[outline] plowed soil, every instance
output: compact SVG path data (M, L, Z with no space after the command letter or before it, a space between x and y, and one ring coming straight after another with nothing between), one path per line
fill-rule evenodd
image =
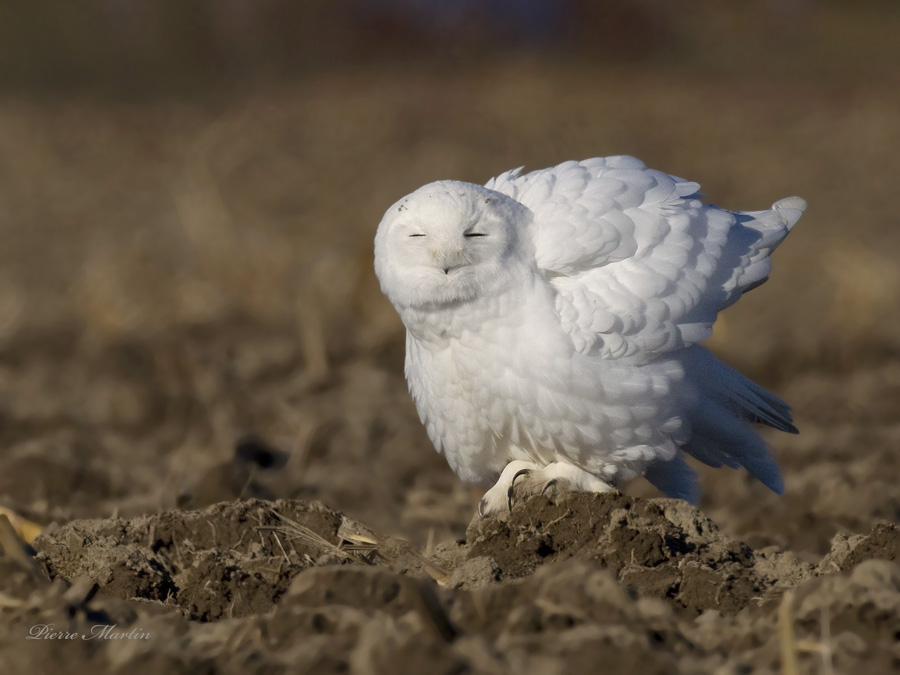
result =
M514 63L443 77L389 70L328 76L205 102L126 103L74 98L48 102L8 99L0 105L3 151L0 180L0 504L44 528L29 548L5 537L0 559L0 662L7 673L518 673L890 672L900 670L900 279L895 179L900 173L900 91L891 82L810 80L801 93L790 81L719 81ZM622 152L638 155L653 166L697 181L722 206L754 210L794 193L807 197L811 208L776 255L772 280L723 314L710 346L728 362L793 404L799 436L765 432L785 475L785 495L774 495L739 471L701 468L701 508L661 497L640 480L620 494L531 497L500 518L472 519L481 491L461 484L426 439L403 381L403 330L373 279L371 238L386 206L430 179L453 178L482 182L500 170Z

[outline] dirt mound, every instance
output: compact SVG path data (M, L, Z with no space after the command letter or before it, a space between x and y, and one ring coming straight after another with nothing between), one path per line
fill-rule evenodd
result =
M554 501L541 497L534 497L515 507L508 517L473 522L469 530L469 559L490 558L493 577L502 580L526 576L546 562L573 558L600 563L622 584L637 591L641 596L672 600L676 606L697 612L714 608L725 613L733 613L778 593L787 585L794 585L812 575L812 566L799 562L793 554L774 551L755 552L745 544L723 534L711 520L695 508L680 500L659 499L643 500L624 495L569 493ZM477 578L468 585L478 585Z
M290 501L265 502L250 500L219 504L200 511L174 511L127 520L119 519L73 521L35 542L39 562L44 563L49 577L70 580L87 578L98 584L104 595L122 599L139 599L177 607L193 618L205 621L263 613L270 610L300 571L321 564L360 560L340 548L340 532L353 527L352 521L318 503Z
M829 554L819 563L818 568L822 573L847 570L866 560L880 559L894 561L900 561L900 525L884 523L876 525L868 535L854 535L840 534L835 537Z
M437 673L582 672L602 663L614 672L706 672L717 669L779 669L788 657L797 659L802 672L813 672L826 660L835 669L886 669L900 664L894 644L900 621L900 566L895 562L900 528L879 524L869 535L839 538L817 568L778 550L757 551L722 533L708 517L681 501L570 493L552 500L534 496L500 518L473 519L466 539L436 547L429 558L406 542L384 537L319 503L250 500L126 519L73 521L36 539L37 559L55 583L31 588L11 613L9 630L27 634L38 626L91 639L34 641L25 649L0 646L0 656L12 665L30 663L34 672L53 672L65 664L121 672L257 672L289 668L328 673L432 672Z

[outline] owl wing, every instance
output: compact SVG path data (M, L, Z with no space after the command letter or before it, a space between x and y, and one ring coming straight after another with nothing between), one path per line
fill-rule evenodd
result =
M770 255L801 215L807 203L797 196L779 201L769 211L733 212L700 202L699 185L649 168L633 157L617 156L566 162L552 168L520 175L520 169L506 172L485 185L517 200L534 212L530 228L538 270L556 290L556 309L577 350L610 359L630 358L639 363L710 337L717 313L737 300L742 294L764 282L771 268Z

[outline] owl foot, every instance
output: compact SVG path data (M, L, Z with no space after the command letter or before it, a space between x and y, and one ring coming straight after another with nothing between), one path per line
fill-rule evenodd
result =
M487 491L479 503L477 511L482 518L498 514L510 510L514 496L513 487L516 479L525 474L541 470L541 465L531 462L519 460L514 460L505 467L495 485Z
M530 496L539 494L553 496L572 491L595 492L601 493L615 492L616 488L600 478L574 465L563 462L555 462L544 466L530 462L515 460L504 469L497 482L484 496L478 505L478 514L483 518L511 510L514 503Z

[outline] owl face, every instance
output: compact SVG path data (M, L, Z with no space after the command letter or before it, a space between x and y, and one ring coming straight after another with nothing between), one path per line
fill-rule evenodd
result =
M388 210L379 226L375 242L375 269L383 290L395 305L412 307L442 306L471 300L486 292L495 292L517 260L522 229L530 220L530 213L524 206L504 195L473 184L453 181L441 181L427 185L399 201Z

